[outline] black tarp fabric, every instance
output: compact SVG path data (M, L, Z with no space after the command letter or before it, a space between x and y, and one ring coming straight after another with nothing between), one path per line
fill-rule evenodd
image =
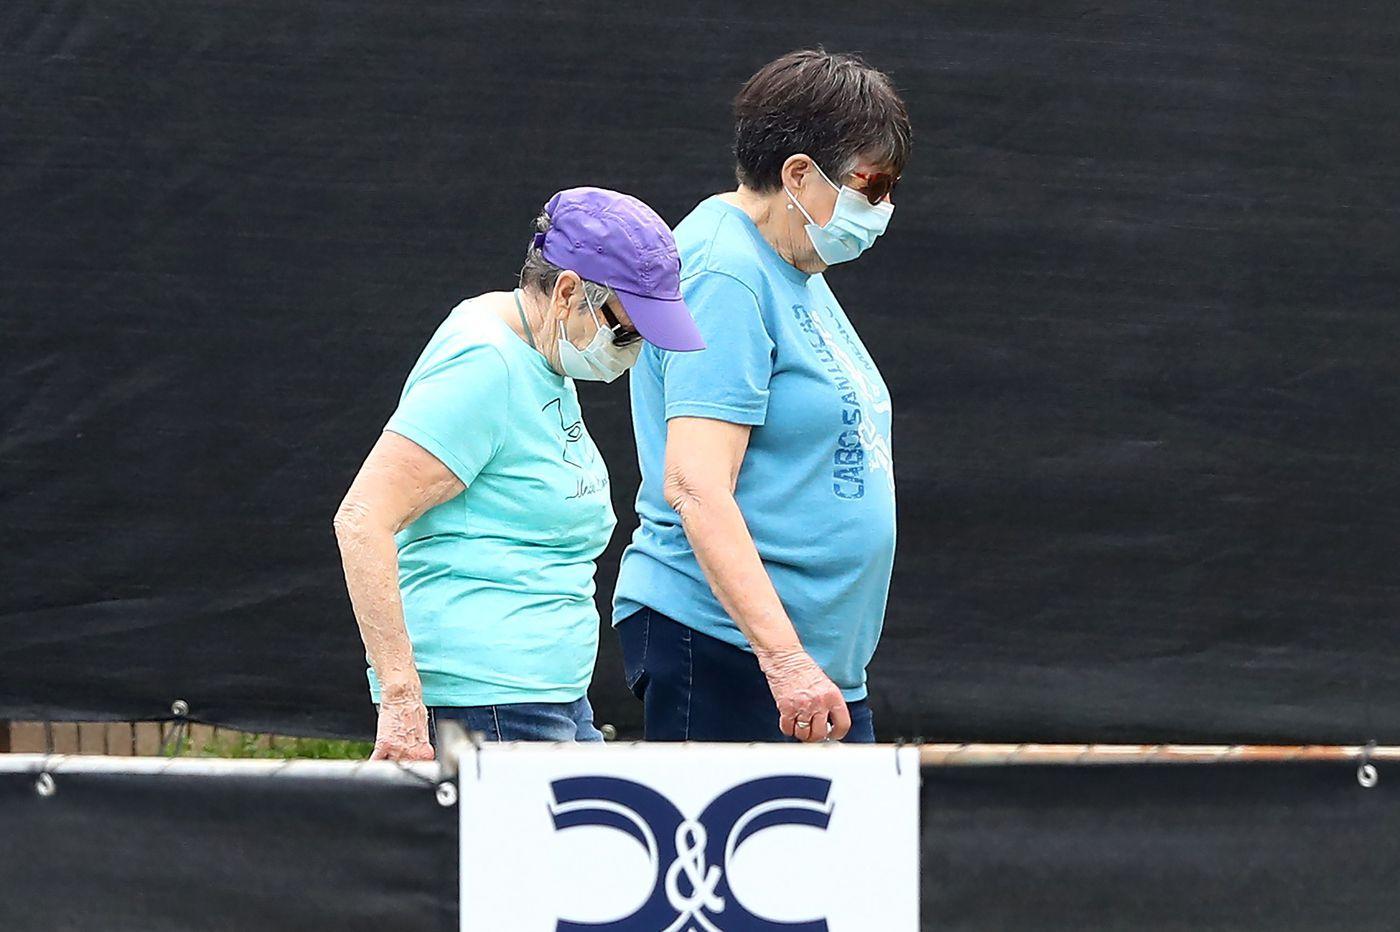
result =
M186 772L146 773L68 773L58 767L51 797L36 793L37 772L0 772L0 822L5 828L0 849L0 928L10 932L160 932L336 929L452 932L458 928L458 833L455 809L438 805L433 784L416 775L382 776L209 775Z
M511 285L537 208L559 187L593 183L636 193L674 223L704 196L732 185L727 100L757 66L797 46L859 51L893 75L909 102L917 140L890 231L866 257L828 276L892 387L901 535L883 643L871 669L872 700L883 736L986 740L1400 740L1400 673L1395 662L1400 484L1395 298L1400 281L1400 15L1394 5L986 2L841 4L784 12L727 4L285 3L22 2L0 10L0 528L0 717L158 718L184 698L194 719L295 733L366 735L372 728L360 647L341 582L330 517L436 322L462 297ZM607 605L637 477L623 383L584 390L585 416L612 470L620 531L599 568L599 603ZM606 631L593 696L600 720L634 734L641 710L623 689L615 642Z
M1332 764L1075 766L924 768L921 807L921 927L928 930L1350 930L1392 930L1400 907L1400 792L1384 764L1377 787L1361 789L1352 766ZM457 927L457 810L438 807L432 786L404 779L65 773L60 766L52 797L35 793L36 772L0 774L0 811L6 835L0 850L0 927L10 932L102 929L111 932L344 929L449 930ZM861 895L843 889L835 866L828 895Z
M1384 776L1374 788L1362 789L1351 764L1218 764L929 768L923 769L921 870L923 928L930 930L1332 930L1386 930L1395 928L1400 890L1391 880L1400 866L1400 790Z

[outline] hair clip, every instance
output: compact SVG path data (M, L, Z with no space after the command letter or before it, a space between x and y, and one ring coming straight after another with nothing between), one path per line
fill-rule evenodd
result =
M544 232L536 232L533 237L533 248L538 249L542 249L545 241L546 233Z

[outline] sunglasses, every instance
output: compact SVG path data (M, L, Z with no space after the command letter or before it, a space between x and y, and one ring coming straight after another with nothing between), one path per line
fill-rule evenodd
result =
M863 172L853 172L852 176L862 181L865 186L857 192L865 196L871 205L877 205L888 196L892 195L900 180L899 176L884 172L867 173Z
M614 345L618 347L626 347L642 339L641 334L633 328L624 327L609 308L607 303L603 303L599 308L608 325L607 329L611 332Z

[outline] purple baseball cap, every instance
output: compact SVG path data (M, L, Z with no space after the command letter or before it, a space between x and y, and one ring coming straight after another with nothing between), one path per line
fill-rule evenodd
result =
M680 262L673 237L665 222L642 201L629 195L594 187L577 187L557 192L544 207L551 220L550 229L534 237L545 259L557 267L575 272L582 278L612 288L642 338L662 349L674 351L696 351L706 346L679 291Z

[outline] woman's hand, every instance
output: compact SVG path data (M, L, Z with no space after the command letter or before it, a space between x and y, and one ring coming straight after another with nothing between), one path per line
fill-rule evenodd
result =
M375 745L369 760L417 761L432 760L436 756L429 741L427 712L420 695L390 698L386 696L380 704Z
M667 421L665 496L681 522L707 580L718 601L754 649L777 706L782 734L807 742L842 739L850 729L850 715L840 691L802 647L798 635L781 602L757 550L734 494L752 428L699 417L678 417Z
M803 649L781 651L756 651L760 666L767 680L780 716L779 726L783 734L804 742L838 741L845 737L851 726L850 715L841 692L820 667Z
M466 487L434 456L405 437L385 431L371 451L335 516L334 524L355 617L372 666L382 688L375 747L370 759L405 761L434 759L434 753L429 743L427 714L398 588L395 534L433 507L459 495Z

